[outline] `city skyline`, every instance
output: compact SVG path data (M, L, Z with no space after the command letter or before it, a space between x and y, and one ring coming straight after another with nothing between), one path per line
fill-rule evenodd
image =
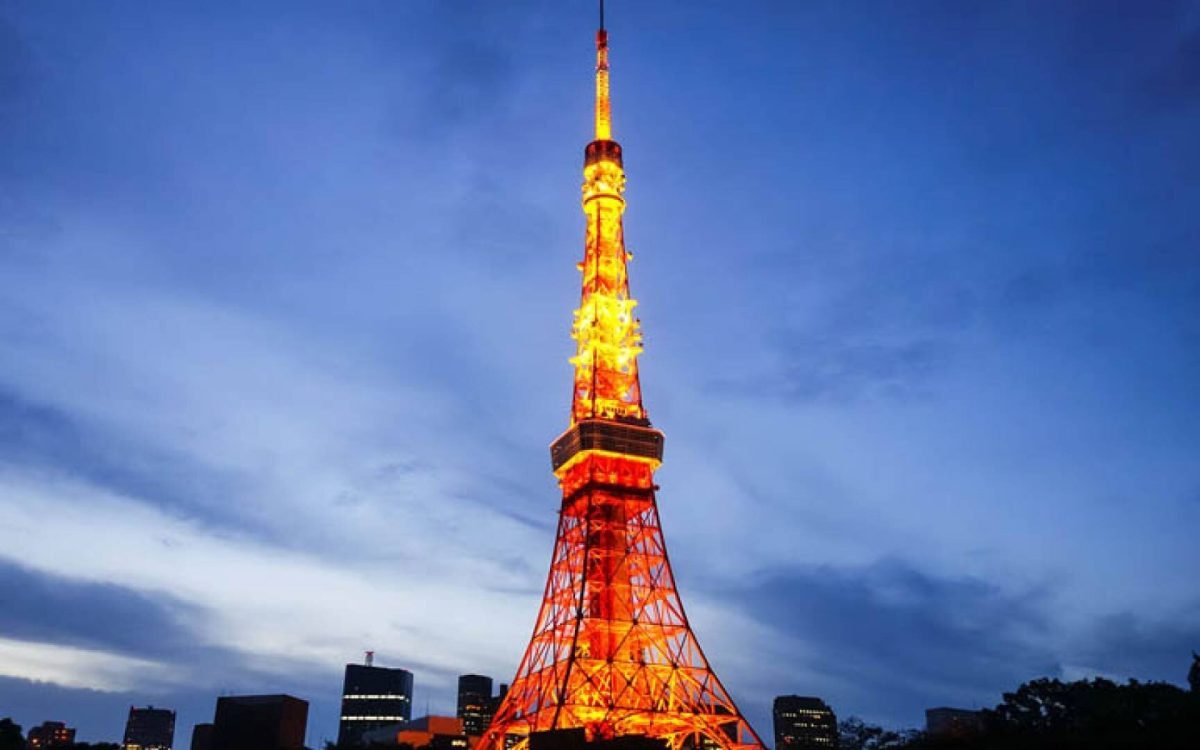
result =
M0 601L0 704L27 726L60 717L88 740L112 738L129 705L170 705L189 731L220 693L290 693L311 700L309 743L334 735L341 668L365 649L416 674L415 714L430 688L450 715L459 673L512 677L541 591L559 497L545 459L570 400L570 312L578 303L578 158L589 135L592 2L328 7L305 3L200 9L13 4L0 10L0 421ZM630 166L628 237L646 342L641 381L657 425L671 435L660 504L679 588L713 665L761 735L775 694L821 695L840 715L914 726L927 706L988 704L1028 677L1103 675L1184 682L1186 653L1200 645L1200 606L1187 572L1199 569L1200 478L1192 454L1200 436L1200 219L1195 218L1200 16L1196 2L1083 8L935 3L895 9L761 2L752 13L678 3L610 3L616 126Z

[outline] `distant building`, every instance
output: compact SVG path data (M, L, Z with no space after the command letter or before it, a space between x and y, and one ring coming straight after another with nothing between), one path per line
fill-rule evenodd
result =
M508 683L501 683L496 693L491 699L490 708L491 715L494 717L499 709L500 705L503 701L507 694L509 687Z
M345 747L363 744L364 733L372 730L406 725L410 719L413 688L413 673L403 669L378 667L373 665L373 653L368 651L365 665L348 664L345 669L338 737L338 744Z
M968 737L981 733L983 729L983 717L981 712L972 710L944 707L926 709L926 733L931 736L940 737Z
M408 744L415 748L427 747L431 750L468 750L470 741L464 732L462 720L456 717L440 716L424 716L402 725L396 725L369 730L362 735L362 743L399 744Z
M190 750L212 750L212 744L213 724L209 723L199 723L194 726L191 738Z
M123 750L172 750L175 727L175 711L157 708L151 706L144 708L130 707L123 742Z
M806 750L812 748L835 749L838 745L837 719L832 709L820 698L791 695L776 697L773 704L773 713L776 750Z
M65 726L64 722L50 721L45 721L40 726L29 729L26 742L30 750L39 750L43 748L64 747L74 744L76 729Z
M253 696L228 696L218 698L212 732L210 750L304 750L308 708L306 701L287 695L257 695Z
M469 674L458 677L457 717L462 720L463 732L469 736L480 736L488 727L495 709L494 699L492 695L493 681L491 677L481 675Z

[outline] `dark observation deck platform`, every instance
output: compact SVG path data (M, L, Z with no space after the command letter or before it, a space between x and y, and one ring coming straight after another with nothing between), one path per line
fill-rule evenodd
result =
M581 451L596 450L647 458L661 461L663 456L664 436L662 432L650 426L648 422L641 424L602 419L591 419L578 422L556 439L550 446L552 466L556 470Z

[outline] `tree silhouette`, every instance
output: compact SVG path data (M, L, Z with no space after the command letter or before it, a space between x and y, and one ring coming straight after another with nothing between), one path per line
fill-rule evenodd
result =
M993 709L983 711L982 730L972 736L941 737L921 734L912 737L902 746L908 750L1104 750L1143 748L1151 750L1195 750L1200 747L1200 696L1165 683L1143 683L1133 680L1123 685L1101 678L1071 682L1042 678L1022 684L1016 691L1004 694L1004 700Z
M858 717L852 716L842 721L838 724L839 742L839 750L894 750L905 747L910 743L916 734L912 732L899 732L885 729L879 726L866 723Z
M14 722L11 718L0 719L0 750L22 750L25 746L25 744L22 732L22 727Z

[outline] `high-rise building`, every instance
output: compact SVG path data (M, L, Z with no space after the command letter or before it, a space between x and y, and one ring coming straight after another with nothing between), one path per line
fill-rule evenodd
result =
M495 708L492 694L493 688L493 681L491 677L473 674L458 676L457 717L462 720L464 733L469 736L480 736L489 725Z
M345 669L338 739L338 744L347 747L361 744L364 733L370 730L406 724L411 718L413 683L413 674L405 669L378 667L373 665L373 653L368 652L366 664L348 664Z
M775 697L773 706L775 750L805 750L815 748L829 750L838 747L838 732L836 714L821 698L792 695Z
M637 359L642 350L640 326L628 278L629 254L624 243L623 224L625 176L621 146L613 138L609 80L608 36L602 18L596 40L594 139L585 147L582 194L586 231L581 262L581 295L572 330L575 345L572 403L567 430L550 445L552 468L562 491L556 539L545 592L531 638L509 690L475 750L527 750L531 732L582 728L586 742L632 734L662 740L673 750L713 744L721 750L761 750L763 745L711 668L686 617L668 559L657 506L655 474L663 459L663 433L652 427L643 403Z
M252 696L226 696L218 698L212 732L211 750L304 750L308 709L307 701L286 695L256 695Z
M63 722L53 721L45 721L40 726L31 728L28 733L26 741L28 746L31 750L40 750L44 748L65 747L74 744L76 730L66 726Z
M123 742L123 750L172 750L175 727L175 712L167 709L156 708L151 706L144 708L130 707Z

